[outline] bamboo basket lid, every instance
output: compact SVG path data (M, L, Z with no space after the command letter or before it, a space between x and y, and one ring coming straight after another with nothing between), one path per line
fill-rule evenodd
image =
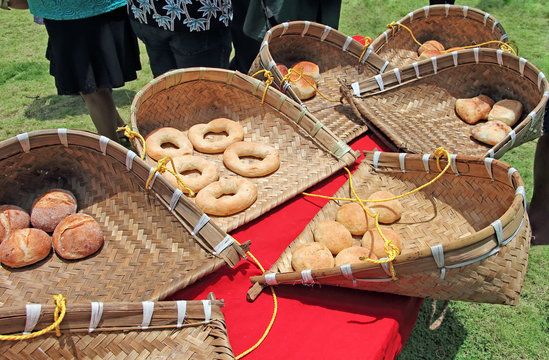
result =
M248 179L256 185L258 193L256 202L241 212L227 216L209 216L220 228L229 231L258 217L355 161L358 156L349 146L333 134L326 126L298 104L271 86L266 88L264 83L247 75L228 70L209 68L189 68L168 72L153 80L135 95L131 111L131 125L145 138L156 128L173 127L186 133L191 126L201 123L207 123L216 118L223 117L239 122L244 127L244 140L267 144L277 149L280 155L280 168L270 175ZM205 154L194 151L194 155L200 156L217 165L220 179L239 176L226 168L223 162L223 154ZM137 144L137 150L141 155L143 151L141 144ZM150 165L154 164L153 159L148 159Z
M367 79L361 78L347 79L343 82L342 91L357 113L364 117L373 131L385 140L393 150L414 153L424 153L441 146L452 152L467 155L499 158L510 149L540 136L545 108L549 94L549 84L544 74L528 60L500 50L476 48L454 52L410 65ZM461 120L455 112L455 101L460 98L471 98L481 94L487 95L495 101L510 99L521 101L524 110L508 136L493 146L484 144L473 139L471 132L473 126Z
M396 280L392 276L388 263L378 264L366 261L350 265L295 272L292 266L292 255L295 248L302 244L315 241L313 233L316 224L323 220L335 220L336 211L348 201L331 199L284 252L265 275L252 277L254 285L247 295L254 300L262 286L289 284L315 284L339 286L425 298L506 304L515 305L518 301L527 267L531 233L525 206L526 202L523 182L516 170L505 163L494 159L451 154L449 170L435 182L419 191L400 199L403 208L401 219L390 225L382 225L382 229L390 228L401 236L401 252L393 261ZM385 190L396 196L405 194L431 181L440 173L433 155L424 154L365 152L365 158L352 176L354 188L361 199L365 199L376 191ZM354 198L348 180L333 197L339 198ZM449 164L444 156L440 161L441 170ZM354 236L354 241L359 241L362 236Z
M1 359L83 359L140 358L163 359L173 358L184 359L214 359L225 360L234 358L227 334L227 329L221 307L225 306L223 300L217 300L211 293L207 300L199 301L123 302L89 303L67 303L65 316L60 325L61 335L57 338L55 330L31 339L12 341L0 341ZM36 314L25 305L0 308L0 333L5 334L20 335L27 323L35 320L34 332L53 324L55 305L47 304L31 304L39 306Z
M246 250L235 245L227 247L214 256L214 250L228 235L211 222L191 235L203 213L191 203L177 196L177 192L159 175L152 178L149 190L144 189L152 169L133 152L103 137L84 131L61 129L28 132L0 142L0 163L3 170L0 176L0 204L17 205L29 212L36 197L51 188L60 188L71 191L77 199L77 211L91 215L101 226L106 241L98 252L81 260L63 260L52 251L43 261L21 268L0 267L0 280L4 285L0 291L0 304L8 306L29 302L46 303L54 295L61 292L72 302L87 301L114 301L159 300L196 281L225 265L235 266Z
M418 61L418 53L419 45L414 41L413 36L418 42L423 43L429 40L438 40L446 49L483 44L492 41L508 42L508 36L499 21L490 14L478 9L467 6L445 4L447 5L437 5L425 6L409 13L396 22L407 27L412 32L413 38L408 30L398 25L393 27L389 26L387 30L376 37L371 44L374 53L387 60L395 67L401 67ZM482 45L487 48L497 49L502 45L495 42Z

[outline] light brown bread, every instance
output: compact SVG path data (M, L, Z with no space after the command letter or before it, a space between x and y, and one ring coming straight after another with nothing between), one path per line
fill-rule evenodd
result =
M311 269L329 268L334 266L335 261L329 249L323 244L316 242L306 243L299 246L292 252L292 258L291 263L295 271L301 271Z
M76 213L77 207L77 202L75 196L70 191L62 189L52 189L39 196L34 202L31 209L30 220L33 227L41 229L47 232L53 232L58 223L69 215Z
M330 251L333 255L337 255L342 249L353 246L352 236L345 226L333 220L324 220L317 223L313 231L315 241L324 244Z
M514 126L519 119L522 113L523 109L522 103L515 100L505 99L497 102L493 106L487 117L489 121L497 120L501 121L510 127Z
M393 223L397 221L401 218L402 214L402 206L399 199L394 200L379 202L370 202L369 207L375 212L379 213L379 217L378 222L384 224L389 224ZM369 196L368 200L377 200L388 199L396 196L390 192L381 190L374 193Z
M338 208L335 220L345 226L349 231L353 235L362 235L371 227L375 226L374 218L368 216L360 204L356 203L347 203Z
M471 98L461 98L456 100L455 107L456 112L459 117L464 121L469 124L474 124L481 120L487 119L490 112L495 102L490 97L481 94L481 95Z
M52 244L50 236L42 230L33 228L26 228L16 230L11 232L7 239L0 244L0 262L7 266L15 268L23 267L37 262L45 258L51 251Z
M496 145L506 137L512 130L509 126L501 121L497 120L493 120L477 125L471 129L471 134L473 138L483 143L490 145Z
M362 247L370 250L373 254L379 258L383 258L389 256L385 248L385 242L377 229L372 229L365 233L362 239ZM400 235L392 229L385 227L381 227L382 234L395 245L396 245L401 252L402 249L402 243Z
M23 209L17 206L13 205L2 205L0 208L0 244L8 236L10 232L18 229L29 228L30 226L30 215Z
M369 258L373 260L377 260L378 258L371 250L363 247L357 246L353 246L342 250L335 258L335 266L341 266L347 264L351 264L364 262L367 260L361 260L361 258Z
M104 235L100 225L96 222L94 218L86 214L78 213L69 216L60 222L56 228L52 236L53 246L56 254L65 259L80 259L88 256L94 253L100 249L104 241Z

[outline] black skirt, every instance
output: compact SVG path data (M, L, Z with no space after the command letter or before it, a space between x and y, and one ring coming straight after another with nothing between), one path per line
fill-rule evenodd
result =
M87 94L94 93L100 88L116 88L124 86L125 82L137 79L137 71L141 69L138 42L136 37L131 28L125 6L110 12L89 18L74 20L64 20L60 21L43 19L49 36L46 57L50 62L50 74L54 76L57 89L59 95L75 95L80 93Z

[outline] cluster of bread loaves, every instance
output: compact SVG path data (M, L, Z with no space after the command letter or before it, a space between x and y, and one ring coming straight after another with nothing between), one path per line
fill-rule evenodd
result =
M104 243L104 236L100 226L93 217L83 213L76 213L77 203L75 196L69 191L61 189L53 189L38 196L32 204L30 215L23 209L14 205L0 205L0 261L3 265L15 268L27 266L42 260L48 256L52 248L59 257L70 260L81 259L98 251Z
M316 223L313 230L314 242L305 243L298 246L292 251L292 266L296 272L310 269L318 269L362 262L366 259L378 260L387 256L385 241L376 227L374 216L378 215L378 223L386 225L393 224L402 217L402 205L398 199L388 201L374 202L368 202L367 213L360 204L353 202L340 206L337 210L334 220L323 220ZM400 250L402 245L400 235L388 226L380 226L382 235L389 240ZM377 191L369 196L367 200L379 200L390 199L395 196L387 191Z
M292 88L300 100L306 100L311 98L315 95L317 86L320 79L320 70L318 65L309 61L300 61L289 68L283 64L277 64L277 67L283 76L286 76L292 70L289 78Z
M255 184L245 178L266 176L278 170L280 163L279 152L272 146L256 142L244 141L244 129L240 123L226 118L217 118L207 123L192 125L186 133L175 128L165 127L157 129L149 134L146 139L146 151L148 156L157 161L167 156L172 159L179 179L193 191L197 194L195 201L196 205L206 213L218 216L227 216L241 211L252 205L257 200L257 189ZM240 176L219 180L219 169L214 163L201 156L193 155L193 150L205 154L223 154L223 162L226 168ZM175 186L179 186L176 177L168 172L164 172L165 177Z

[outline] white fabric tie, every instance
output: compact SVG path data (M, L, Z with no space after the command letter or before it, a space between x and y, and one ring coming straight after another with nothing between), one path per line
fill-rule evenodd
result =
M484 159L484 163L489 176L490 176L491 179L494 180L493 176L492 167L492 163L494 159L488 157Z
M305 270L301 271L301 275L303 283L313 283L314 281L313 276L312 278L311 270L309 269L307 270Z
M142 302L143 310L143 318L141 326L142 329L146 329L149 327L154 311L154 302L150 301L144 301Z
M399 162L401 171L404 173L406 172L405 165L405 159L407 154L405 153L399 153Z
M209 300L202 300L203 305L204 309L204 314L205 320L204 318L205 323L209 323L211 320L212 308L211 301Z
M26 335L31 333L37 324L41 314L41 304L26 304L26 320L23 334Z
M375 170L378 171L378 165L379 159L381 155L381 152L379 151L375 151L373 155L373 165Z
M234 240L229 236L231 235L226 235L224 239L219 243L215 246L214 251L214 255L218 255L234 243Z
M61 143L64 147L68 147L68 141L67 134L68 130L65 128L60 128L57 130L58 136L59 138Z
M97 327L102 317L103 311L103 302L91 302L91 313L89 327L88 332L90 333L94 331Z
M30 144L29 137L28 133L25 133L16 135L16 136L21 146L22 150L26 153L30 151Z
M272 286L272 285L276 285L278 284L276 280L276 273L267 273L266 275L265 273L265 278L266 284Z
M194 236L210 221L210 217L206 214L202 214L201 218L199 220L191 233L192 236Z
M186 316L186 312L187 302L188 301L180 300L176 302L177 306L178 315L177 322L177 327L180 328L181 328Z
M169 210L172 211L174 210L179 200L183 194L182 190L176 189L172 195L171 200L170 198Z
M426 173L428 173L430 172L429 165L430 154L427 153L422 156L422 160Z
M102 136L101 136L99 140L100 145L100 149L103 155L106 155L107 146L110 140L108 137Z
M133 160L136 156L136 153L132 152L134 151L129 150L126 155L126 159L125 162L127 170L130 171L132 168L133 164Z

